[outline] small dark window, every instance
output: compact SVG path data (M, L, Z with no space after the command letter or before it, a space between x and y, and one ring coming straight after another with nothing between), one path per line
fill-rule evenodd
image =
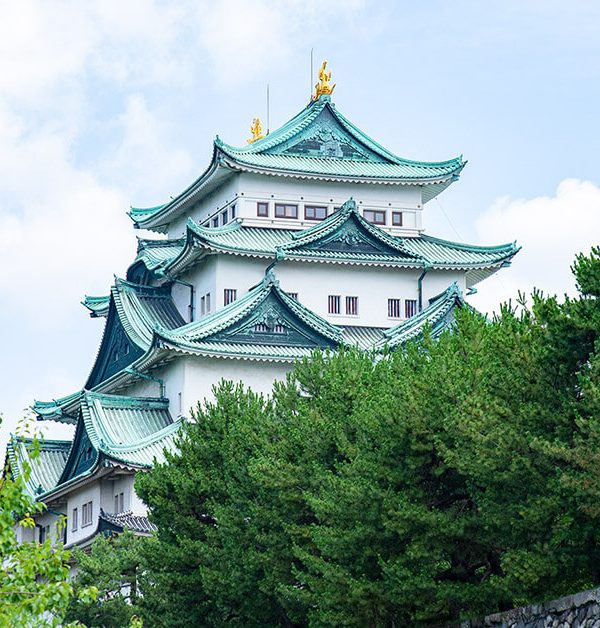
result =
M257 205L257 216L262 217L268 217L269 215L269 207L267 202L258 202Z
M212 227L218 227L219 225L219 217L217 216L212 219Z
M298 293L294 292L289 292L287 293L289 297L297 301L298 301Z
M417 300L408 299L406 300L405 301L405 317L408 318L412 317L416 314L417 306Z
M305 208L305 219L310 220L324 220L327 216L327 206L309 206L308 204Z
M224 289L224 304L225 306L231 303L236 300L237 296L237 290L235 289Z
M82 527L89 525L91 525L92 521L93 515L92 501L85 503L82 507Z
M401 318L401 299L388 299L388 318Z
M235 219L236 215L236 206L234 205L232 205L230 209L231 219L231 220Z
M73 507L72 512L72 531L76 531L78 528L78 509Z
M273 329L274 333L281 334L285 333L285 328L284 326L280 324L276 324Z
M374 224L386 224L386 211L368 210L364 210L363 215L364 219Z
M338 295L329 295L328 300L328 312L331 314L340 314L340 308L341 297Z
M392 214L392 225L395 226L402 226L403 224L403 212L393 211Z
M279 204L275 203L275 217L280 218L284 218L297 219L298 215L298 206L293 204Z
M265 323L259 323L254 326L255 333L256 332L261 333L265 333L269 331L269 326Z
M358 315L358 296L346 296L346 314L354 316Z
M221 225L223 225L227 224L228 220L228 210L226 210L221 213Z

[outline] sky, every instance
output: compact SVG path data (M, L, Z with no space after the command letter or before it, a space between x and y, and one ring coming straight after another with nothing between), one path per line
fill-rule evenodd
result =
M102 1L0 0L0 335L2 358L0 365L0 446L33 399L47 400L76 391L83 386L99 346L103 320L90 319L80 302L84 294L107 294L115 274L122 276L135 255L136 234L126 213L129 206L152 206L174 197L207 167L216 134L230 144L244 145L253 117L266 118L266 85L270 91L270 128L277 128L306 105L310 95L310 56L313 49L315 69L326 58L336 84L334 101L340 112L397 155L418 160L443 160L461 154L469 161L458 182L425 206L425 228L430 235L477 244L495 244L516 240L523 248L511 266L482 283L470 303L488 313L521 290L529 294L534 286L552 294L574 293L569 267L576 253L600 242L600 3L595 0L456 0L450 1L288 0ZM65 428L49 424L56 438Z

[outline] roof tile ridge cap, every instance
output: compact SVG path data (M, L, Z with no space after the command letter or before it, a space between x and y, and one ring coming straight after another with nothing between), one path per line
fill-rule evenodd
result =
M153 432L142 439L126 443L112 443L110 448L112 452L120 452L124 451L137 452L159 441L163 438L177 431L184 422L171 420L172 422Z
M462 155L442 161L436 162L413 160L398 156L365 133L336 109L335 107L330 107L344 127L353 135L358 134L362 142L367 144L368 147L376 150L373 152L378 152L398 165L421 166L444 166L453 164L455 161L464 166L467 162L462 160Z
M288 296L279 286L275 286L277 292L289 309L311 327L317 327L319 332L334 341L341 341L342 337L342 332L339 327L331 323L306 306L302 304L298 301Z
M254 142L246 146L236 147L226 143L219 139L220 147L226 151L241 154L257 154L275 147L286 141L295 134L303 130L313 121L326 105L327 101L319 102L323 99L317 99L304 108L278 128L261 139Z
M121 395L113 393L108 393L91 390L86 390L85 392L86 398L102 400L105 400L110 403L114 401L118 402L137 401L146 402L151 401L168 402L168 399L164 397L147 396L141 397L126 395Z
M291 248L301 244L309 243L328 233L342 224L348 219L352 212L358 212L356 203L352 197L344 202L339 210L331 214L317 224L291 234L292 240L288 243L283 243L282 248Z
M496 245L481 245L467 244L441 238L427 234L421 234L415 238L405 238L408 240L423 240L457 249L487 252L493 252L493 250L497 250L506 249L507 251L512 250L516 252L522 248L522 246L517 246L516 240Z
M389 234L378 226L371 223L364 218L356 208L355 214L361 225L373 236L387 244L392 248L407 255L409 257L424 264L427 264L428 260L424 257L407 249L404 245L404 241L411 238L397 237Z

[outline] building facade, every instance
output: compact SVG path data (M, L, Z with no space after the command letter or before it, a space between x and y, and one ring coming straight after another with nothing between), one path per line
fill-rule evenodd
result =
M347 344L374 352L397 348L421 334L426 323L435 337L452 323L454 309L464 304L463 295L511 261L518 250L514 243L480 248L425 235L423 217L427 203L458 179L465 164L461 157L442 162L416 162L396 156L363 133L337 110L325 75L309 105L279 129L263 137L257 120L247 146L233 147L215 138L212 160L203 174L169 203L149 208L131 208L129 214L136 228L156 232L161 239L139 239L137 253L124 278L117 278L106 296L86 296L83 302L92 318L104 320L104 332L95 362L80 391L48 402L34 402L36 418L74 424L73 441L45 441L26 488L47 506L35 530L22 530L23 541L47 538L61 513L68 521L61 535L67 547L87 545L99 531L130 528L144 535L151 532L144 504L135 496L134 473L149 467L172 446L183 419L197 402L210 398L212 387L222 379L238 381L265 394L296 362L318 349L334 349ZM14 438L7 447L9 472L19 475L28 456L28 442Z

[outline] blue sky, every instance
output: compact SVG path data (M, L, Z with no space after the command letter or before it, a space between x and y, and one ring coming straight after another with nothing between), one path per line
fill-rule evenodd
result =
M135 234L125 213L129 205L155 205L178 193L206 167L216 133L232 144L244 144L252 117L265 117L265 87L270 84L272 129L283 123L307 103L310 85L310 49L314 48L315 66L327 57L336 87L333 101L346 116L393 152L412 159L442 160L462 153L469 162L459 182L426 206L425 225L431 235L484 244L515 240L524 246L513 266L483 284L472 304L488 311L520 289L530 291L534 285L561 294L572 288L568 268L575 252L600 242L599 106L600 100L600 4L594 0L374 2L359 0L161 2L150 0L63 2L51 0L0 1L0 257L0 325L3 356L0 381L0 409L5 417L1 440L33 399L65 395L83 386L102 333L102 322L89 319L79 302L84 294L106 294L114 273L123 275L135 252Z

